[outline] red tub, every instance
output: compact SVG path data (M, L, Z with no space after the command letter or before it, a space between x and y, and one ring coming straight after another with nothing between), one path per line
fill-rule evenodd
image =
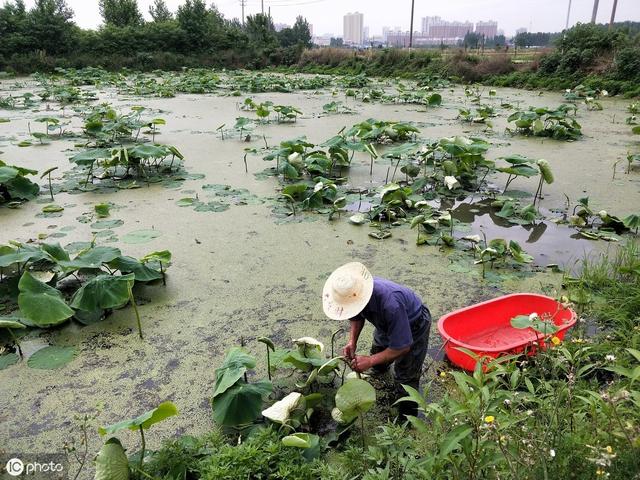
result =
M545 340L554 335L562 340L567 330L575 324L577 317L572 309L564 307L553 298L538 294L518 293L501 297L464 308L444 315L438 320L438 328L445 344L445 352L450 361L462 368L472 371L476 365L476 359L456 347L464 347L481 356L497 357L501 355L519 353L529 346L529 353L534 354L537 348L545 348ZM516 329L511 326L511 318L520 315L529 315L535 312L540 316L544 314L553 315L553 322L560 329L552 335L544 336L530 328L524 329Z

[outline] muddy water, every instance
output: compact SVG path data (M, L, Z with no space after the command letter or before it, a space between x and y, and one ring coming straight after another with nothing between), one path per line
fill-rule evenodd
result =
M153 250L170 249L174 258L166 286L144 287L137 291L146 339L138 339L132 310L119 310L103 322L88 327L67 326L46 332L34 332L25 343L27 355L45 343L78 346L79 356L59 371L30 370L23 361L0 372L0 445L12 444L12 450L60 453L64 442L77 435L74 415L96 414L96 424L107 424L137 415L167 399L176 402L181 415L153 428L147 439L152 449L174 433L202 433L212 428L209 403L216 368L228 348L244 339L259 359L258 376L264 376L263 350L254 338L267 334L283 347L296 336L313 335L328 343L332 331L345 325L327 320L321 310L320 293L324 280L333 268L347 261L360 260L376 274L414 287L431 309L435 318L451 310L510 291L539 291L542 285L559 286L562 277L543 268L483 281L472 261L430 246L415 246L415 231L397 227L390 239L380 242L368 237L369 228L350 225L344 218L329 223L323 215L306 221L277 224L270 208L276 185L274 179L258 180L254 175L270 165L257 156L248 156L248 175L242 161L245 146L262 147L261 137L248 144L234 136L222 141L214 129L221 124L233 125L236 116L253 114L237 111L237 98L212 95L183 95L170 99L126 98L105 89L100 96L126 111L130 105L143 105L167 120L156 141L178 146L186 157L186 170L206 177L185 181L178 189L154 185L108 193L57 194L55 201L66 208L60 217L38 218L43 203L32 201L15 210L0 209L0 242L34 239L42 233L63 244L91 240L93 228L76 218L92 211L95 203L114 202L111 218L125 222L111 230L116 238L139 229L156 229L161 236L145 244L114 243L126 254L139 257ZM461 88L443 92L444 107L426 111L415 106L367 104L348 100L357 114L321 116L322 105L332 100L329 93L256 94L255 100L298 105L305 114L295 124L258 126L256 137L265 135L270 145L304 134L313 142L322 142L344 127L369 117L418 122L422 136L433 139L459 134L484 136L493 143L489 159L512 152L549 160L557 181L545 189L543 208L563 210L566 194L573 200L589 194L592 206L623 216L637 209L640 197L639 173L625 174L621 163L613 181L613 163L625 157L632 140L628 126L623 124L626 101L605 98L603 112L578 112L586 138L572 143L514 137L504 134L507 112L499 108L500 101L555 107L562 98L556 94L500 89L496 103L501 117L494 119L494 132L484 132L481 126L462 125L455 119L458 107L466 104ZM468 223L467 232L484 229L489 233L519 240L541 267L574 259L595 248L609 248L608 244L571 239L572 230L546 222L533 228L500 225L486 209L456 205L456 216ZM57 165L54 182L70 167L67 157L73 152L73 140L54 140L49 145L20 148L14 144L28 136L28 123L43 113L39 111L0 111L11 123L0 123L0 158L10 163L41 170ZM224 184L248 189L265 203L233 207L223 212L199 212L175 204L181 197L205 196L204 184ZM369 177L368 157L358 155L351 170L351 186L365 188L383 183L389 165L382 160L374 165L374 177ZM517 179L511 188L533 192L536 182ZM124 433L119 436L132 451L137 447L137 437ZM90 451L97 451L101 441L97 434L90 436ZM366 351L371 333L366 329L359 350ZM432 329L432 353L439 344L436 327ZM48 114L63 116L57 104ZM79 120L70 116L71 126L78 130ZM2 95L11 85L4 81ZM504 177L491 179L499 185Z

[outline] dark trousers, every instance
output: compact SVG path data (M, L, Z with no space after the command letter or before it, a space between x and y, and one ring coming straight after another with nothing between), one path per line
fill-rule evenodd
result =
M396 384L396 394L398 398L406 396L406 392L401 385L408 385L418 390L424 361L427 354L429 335L431 324L431 315L429 309L423 305L420 319L412 325L412 331L413 343L409 352L393 362L394 366L394 376ZM371 354L376 354L388 348L389 343L386 335L382 332L376 329L374 332ZM382 373L389 369L389 364L375 366L373 370ZM399 405L414 405L407 402L403 402Z

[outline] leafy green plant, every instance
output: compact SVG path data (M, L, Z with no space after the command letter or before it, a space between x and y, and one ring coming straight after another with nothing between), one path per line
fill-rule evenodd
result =
M146 412L135 418L121 421L111 425L98 428L101 436L114 434L122 430L127 429L133 431L139 431L141 438L141 449L139 453L139 463L138 470L143 471L145 456L146 443L145 436L145 431L155 424L178 414L178 410L175 404L170 401L165 401L153 409ZM115 475L114 469L120 475L124 475L124 461L122 456L123 452L120 442L112 438L106 442L112 446L103 451L103 456L100 460L96 459L96 476L100 475L104 478L118 478L115 476L111 477L108 475Z
M8 165L0 160L0 204L8 203L10 206L20 204L18 202L30 200L36 198L40 190L39 186L27 178L27 175L37 175L37 171L16 166Z
M264 397L272 391L272 385L270 381L261 381L254 383L248 383L246 376L247 370L255 367L255 360L240 347L234 347L229 351L220 367L216 371L216 382L212 399L213 417L217 424L228 427L240 428L244 425L250 424L258 418L262 409Z
M565 104L554 110L542 107L538 108L531 107L525 111L517 111L511 114L507 120L515 123L515 131L520 134L547 137L562 140L577 140L582 134L580 124L573 118L569 118L570 107Z

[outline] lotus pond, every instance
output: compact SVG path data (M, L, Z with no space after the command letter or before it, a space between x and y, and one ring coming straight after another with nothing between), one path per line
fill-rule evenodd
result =
M314 336L329 346L333 332L346 326L324 318L319 296L325 279L335 267L348 261L363 261L374 274L408 285L422 296L436 318L451 310L506 293L524 291L559 295L567 274L577 274L583 257L616 250L618 244L634 241L640 222L640 144L631 102L577 89L566 94L458 86L437 79L418 83L350 78L194 71L145 75L108 74L99 71L1 81L0 89L0 237L0 373L0 439L13 450L61 453L78 431L78 416L90 415L89 452L97 452L103 443L94 426L112 424L172 401L181 414L157 426L145 442L148 449L158 448L163 440L183 433L202 434L214 428L210 407L218 368L230 347L242 345L257 359L256 372L266 371L262 336L287 349L295 338ZM431 328L430 353L435 359L423 380L432 379L442 362L437 328ZM117 434L134 451L139 439L135 431ZM341 347L346 333L336 336L336 348ZM92 476L89 465L80 478Z

